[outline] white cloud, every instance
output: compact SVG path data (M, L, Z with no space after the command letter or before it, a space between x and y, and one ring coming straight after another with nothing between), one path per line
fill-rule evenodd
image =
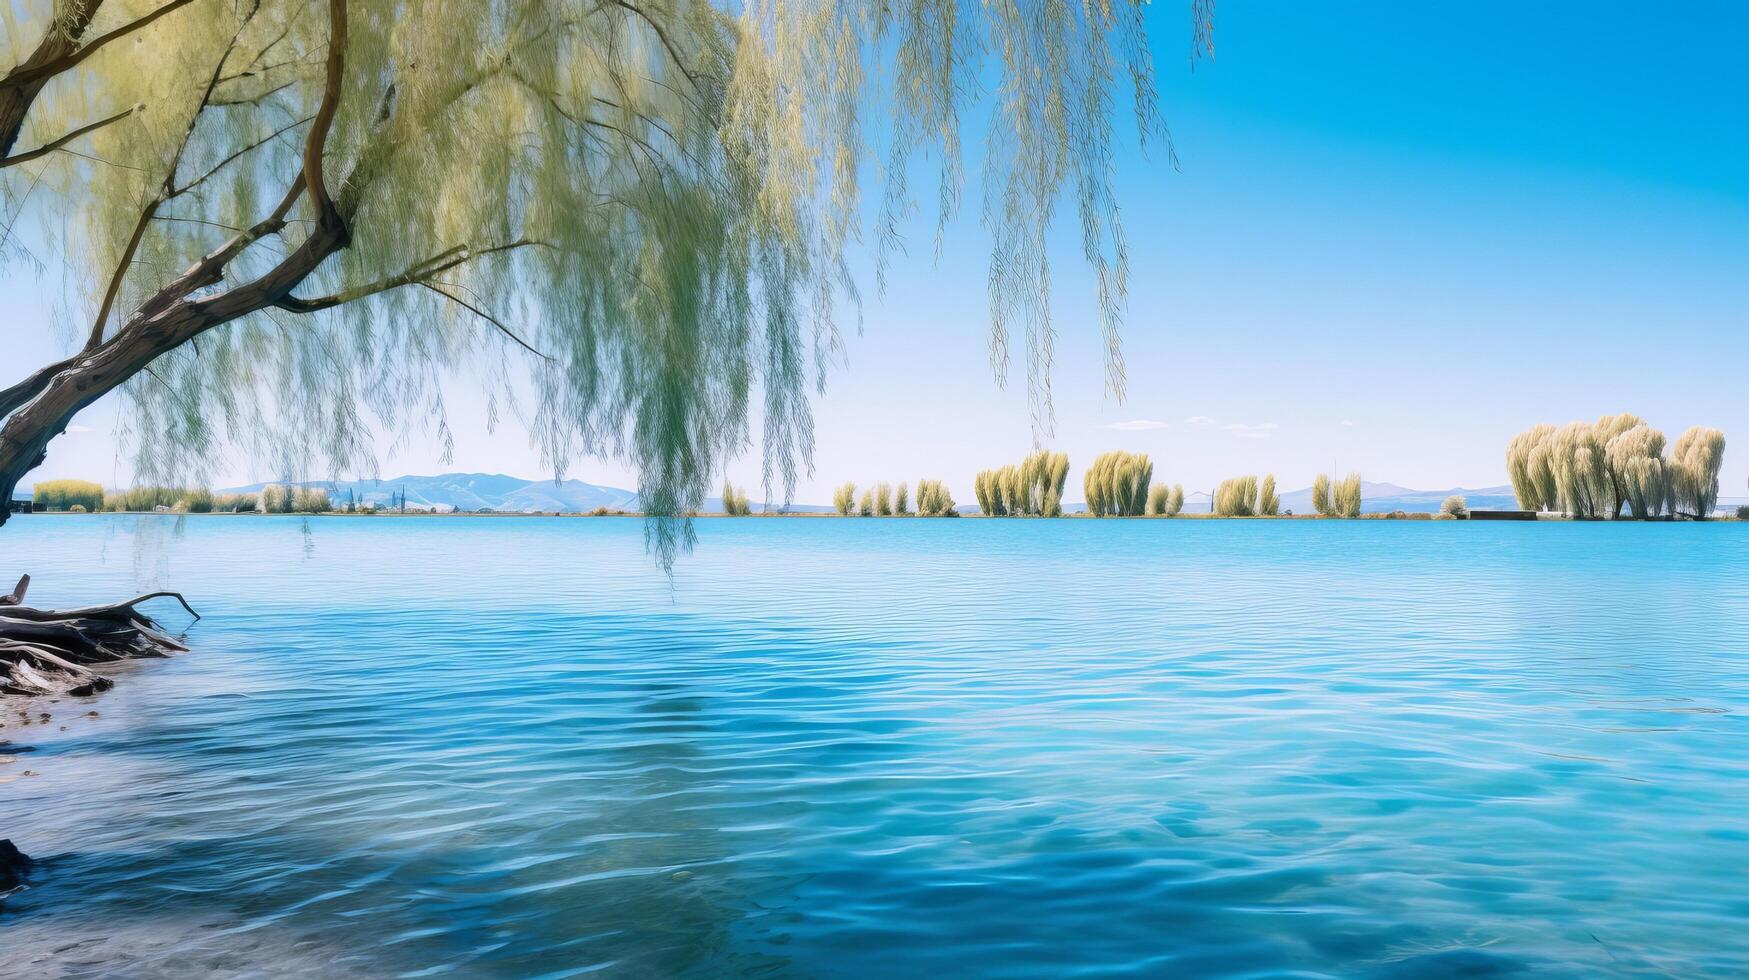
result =
M65 431L68 434L77 434L90 433L96 430L92 428L84 425L73 424L68 426Z
M1230 423L1221 427L1226 431L1237 437L1257 439L1266 438L1272 434L1279 426L1274 421L1256 424Z
M1168 427L1168 423L1160 420L1146 419L1134 419L1104 424L1102 428L1124 431L1137 431L1163 429Z
M1352 427L1355 423L1351 420L1342 420L1341 425L1348 427Z
M1221 423L1218 419L1198 414L1185 420L1190 424L1208 427L1218 427L1232 436L1244 438L1266 438L1280 427L1275 422L1251 423Z

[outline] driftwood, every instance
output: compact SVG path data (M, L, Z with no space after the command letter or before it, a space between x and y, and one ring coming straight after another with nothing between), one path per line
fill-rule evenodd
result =
M174 598L195 620L201 618L178 592L153 592L119 604L58 611L37 609L21 604L30 582L27 574L10 595L0 596L0 694L40 696L49 695L85 696L109 689L113 681L92 668L133 659L163 657L189 649L136 606L155 598Z

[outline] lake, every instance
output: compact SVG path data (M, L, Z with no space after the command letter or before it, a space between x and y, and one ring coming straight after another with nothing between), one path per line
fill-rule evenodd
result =
M0 529L0 576L33 573L36 604L77 605L176 587L207 617L190 630L191 655L127 667L110 694L46 706L52 720L0 729L0 833L41 861L33 884L0 910L0 975L697 976L1468 975L1523 971L1541 976L1744 976L1749 960L1749 524L816 519L699 521L699 547L667 577L647 560L637 519L31 516Z

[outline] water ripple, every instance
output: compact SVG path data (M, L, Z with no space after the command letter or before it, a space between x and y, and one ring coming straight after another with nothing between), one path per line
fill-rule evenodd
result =
M1473 974L1734 976L1749 973L1742 874L1749 865L1749 586L1743 526L1471 525L1427 522L703 521L699 551L669 579L649 567L633 520L26 518L7 528L9 554L48 603L76 604L169 584L202 608L193 655L132 667L110 695L49 706L53 720L0 728L0 832L45 861L34 883L0 910L0 975L623 976L1161 975L1414 977Z

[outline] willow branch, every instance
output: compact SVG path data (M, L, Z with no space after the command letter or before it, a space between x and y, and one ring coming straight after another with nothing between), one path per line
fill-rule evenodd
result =
M58 150L80 137L128 117L135 113L141 107L135 106L72 131L52 141L34 149L0 159L0 168L8 167L28 162Z
M313 120L315 116L307 116L284 126L265 137L237 150L196 178L172 191L170 196L174 197L183 194L211 178L225 167L248 153L277 139L289 131Z
M416 263L401 273L371 282L352 287L330 295L306 299L288 295L274 305L295 313L308 313L328 309L407 285L421 284L424 280L476 258L524 247L542 245L546 243L528 239L521 239L516 241L475 250L462 246L456 246Z
M440 286L428 281L420 281L419 285L453 302L496 327L500 332L530 353L550 362L554 359L533 347L498 319L475 305L449 292Z

